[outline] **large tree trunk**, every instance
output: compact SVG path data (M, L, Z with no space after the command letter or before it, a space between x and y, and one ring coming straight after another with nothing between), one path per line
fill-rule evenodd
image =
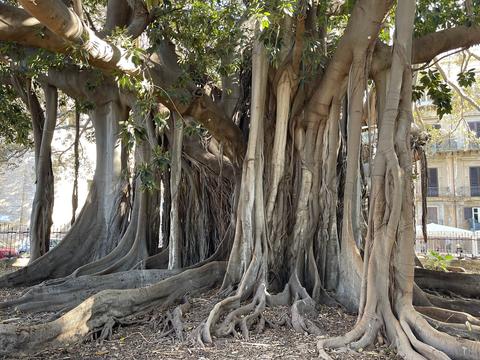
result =
M119 103L111 101L105 104L98 104L91 114L95 129L97 152L96 168L92 184L86 201L76 221L59 245L27 266L12 273L0 277L0 286L10 286L34 284L50 278L55 278L67 276L84 264L107 255L117 244L125 228L128 208L125 203L125 182L121 180L120 155L118 141L118 122L126 119L128 113Z
M65 275L78 267L72 276L33 288L26 298L3 305L35 310L51 295L73 293L65 297L67 309L105 286L130 290L98 292L55 321L26 328L0 324L0 352L31 351L79 339L92 332L108 338L115 323L155 305L170 305L188 292L203 291L221 283L220 299L196 332L199 342L212 342L215 337L241 333L247 340L252 327L261 332L267 322L264 311L267 306L289 305L290 318L285 322L301 333L322 334L319 328L307 315L314 312L317 303L338 303L360 314L354 330L339 338L321 340L318 345L321 357L328 358L326 347L364 348L376 341L389 342L406 359L479 359L478 328L479 300L447 299L425 293L414 285L413 208L410 137L412 37L415 1L399 1L395 10L396 30L392 52L377 41L384 20L391 12L393 1L357 0L332 56L327 51L332 44L318 30L320 3L300 6L295 18L286 17L282 30L278 64L269 64L264 35L256 28L253 44L251 82L245 81L239 127L224 116L236 112L226 95L225 112L215 106L215 90L209 93L191 83L185 92L194 99L187 105L170 98L158 97L182 117L193 116L217 139L197 148L196 155L188 154L194 142L185 135L183 145L179 142L180 132L165 141L171 154L170 174L164 173L163 251L147 258L149 217L157 208L151 196L136 181L131 220L118 246L108 255L95 262L88 262L109 250L118 236L111 236L117 207L114 156L107 151L114 149L114 132L108 122L95 122L99 155L92 193L74 228L88 234L81 245L66 238L58 247L57 258L46 255L30 265L21 279L18 272L1 279L0 285ZM92 62L138 75L123 51L95 37L82 42L82 34L89 33L72 13L59 4L52 11L60 17L47 18L43 12L50 1L23 4L56 34L76 42L89 52ZM362 204L362 125L375 125L378 133L374 146L373 170L369 170L368 227L364 235ZM141 279L147 272L118 273L136 266L177 268L199 261L186 271L143 289L133 289L135 280ZM322 45L322 64L311 64L304 58L305 40L311 37ZM151 148L142 143L136 145L137 154L157 151L156 130L146 123ZM159 63L176 62L170 44L163 42L157 58ZM223 173L224 149L234 173L227 180L218 175ZM176 65L171 72L152 77L154 82L164 74L170 86L180 71ZM52 261L49 272L38 276L31 271L43 269L41 259ZM95 109L94 116L97 121L112 103L107 101ZM62 33L57 20L62 19L77 35ZM115 48L126 63L114 64L110 56ZM448 48L446 41L430 44L440 52ZM249 136L245 154L240 128ZM474 331L469 335L460 323L470 322ZM425 59L424 49L417 49L416 58ZM230 250L228 264L218 262ZM69 271L58 257L70 260ZM315 74L315 80L303 81L308 74ZM231 181L241 177L233 192ZM148 109L148 120L158 109ZM58 302L52 302L52 309L59 309ZM369 101L373 90L376 101ZM227 217L233 213L233 224Z

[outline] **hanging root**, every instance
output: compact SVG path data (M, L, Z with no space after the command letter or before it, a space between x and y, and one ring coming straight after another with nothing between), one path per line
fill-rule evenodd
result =
M73 308L89 297L103 290L111 290L132 289L144 287L152 285L171 276L178 274L181 270L134 270L123 272L100 276L91 276L87 275L76 278L70 277L65 278L65 281L51 284L40 284L33 287L26 291L20 298L0 303L0 309L14 308L19 311L36 313L35 312L55 311L64 312Z
M61 317L54 321L29 327L9 325L0 325L0 355L26 353L40 350L46 347L55 347L63 344L82 340L94 333L100 332L100 339L108 337L111 333L114 324L133 315L144 312L154 307L166 307L171 305L187 294L196 294L212 288L222 281L225 271L226 264L222 262L213 262L196 269L187 270L179 274L163 280L156 284L145 288L122 290L109 290L103 291L89 298Z

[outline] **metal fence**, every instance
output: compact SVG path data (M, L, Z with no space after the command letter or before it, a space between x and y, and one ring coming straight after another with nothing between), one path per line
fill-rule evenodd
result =
M30 228L27 226L23 226L0 223L0 258L5 257L11 257L18 256L22 254L28 254L30 251ZM50 244L50 249L57 245L68 231L70 226L64 226L62 227L51 227Z
M415 245L415 249L417 253L427 253L432 250L444 254L450 254L461 257L465 256L468 257L479 257L480 241L480 234L472 232L471 235L464 234L442 233L429 234L425 243L422 235L417 234Z

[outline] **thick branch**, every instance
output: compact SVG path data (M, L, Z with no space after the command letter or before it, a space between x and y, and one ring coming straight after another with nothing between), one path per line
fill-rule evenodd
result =
M81 46L89 55L93 61L98 63L98 65L107 69L119 70L129 74L139 74L139 68L132 60L131 55L128 55L125 49L113 45L98 37L89 27L84 24L75 12L69 9L63 2L55 0L40 0L34 1L24 0L20 0L20 4L25 8L25 10L35 17L43 24L54 33L68 41Z
M471 27L465 26L460 26L428 34L414 40L412 52L412 64L420 64L430 61L440 54L449 51L460 48L467 48L480 43L480 26L476 25ZM377 42L375 49L374 57L372 63L372 73L377 73L390 67L391 65L391 47L381 42Z
M413 57L412 62L416 64L430 61L436 56L440 54L454 49L471 47L476 44L480 43L480 26L476 25L471 27L465 26L460 26L428 34L414 40L413 45Z
M56 0L40 0L36 2L22 1L23 7L38 19L31 18L21 9L0 5L0 40L18 41L15 32L23 34L20 44L42 48L55 52L68 52L68 42L74 42L88 52L90 56L89 60L92 65L107 70L118 70L130 75L141 76L140 68L135 65L123 49L114 46L101 39L79 19L77 15L62 3ZM156 54L150 59L144 59L147 68L143 76L150 78L157 86L164 90L159 99L172 110L177 111L183 116L189 115L193 117L209 130L212 135L225 147L225 153L232 161L236 165L240 164L245 147L241 131L217 104L206 94L201 92L197 95L194 84L185 87L185 91L176 98L165 94L181 74L174 51L167 46L163 46L160 57ZM49 28L45 31L49 37L45 37L39 41L35 36L35 31L43 28L38 20ZM185 105L185 97L190 97L190 103ZM34 24L26 28L21 24Z
M0 3L0 41L13 41L19 44L31 47L43 48L55 52L65 52L67 48L67 45L63 39L49 30L35 18L31 17L28 13L21 9L2 3Z

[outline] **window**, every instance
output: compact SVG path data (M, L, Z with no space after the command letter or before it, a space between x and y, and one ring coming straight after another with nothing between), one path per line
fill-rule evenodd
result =
M478 224L480 219L480 208L478 207L473 207L472 210L472 216L473 222Z
M471 131L475 133L477 137L480 137L480 121L475 121L473 122L469 122L468 124Z
M438 224L438 208L436 207L427 207L427 223L433 223Z
M480 167L470 167L469 171L470 175L470 192L471 196L480 196Z
M432 125L434 129L439 130L441 129L441 124L434 124Z
M437 197L439 196L438 177L438 169L436 168L428 168L427 174L428 184L427 196L432 197Z
M464 217L468 222L471 230L475 231L476 230L480 230L480 207L465 207L464 210Z

